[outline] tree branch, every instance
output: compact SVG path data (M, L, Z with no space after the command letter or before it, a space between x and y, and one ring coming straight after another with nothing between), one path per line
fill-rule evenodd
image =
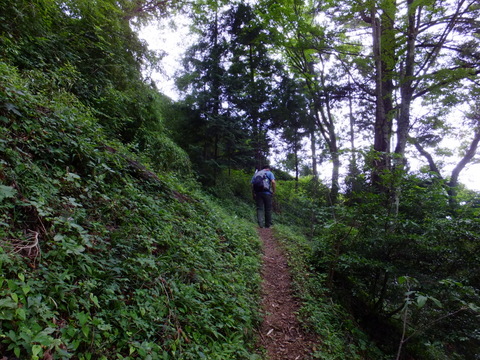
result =
M434 173L442 180L442 176L437 166L436 165L434 160L431 154L427 152L417 139L410 137L408 139L410 143L412 143L420 154L426 159L429 165L430 171Z
M460 173L465 167L473 158L476 154L477 149L480 141L480 129L478 126L475 132L474 137L469 148L464 156L453 170L451 176L449 183L449 187L455 187L458 183L458 178Z

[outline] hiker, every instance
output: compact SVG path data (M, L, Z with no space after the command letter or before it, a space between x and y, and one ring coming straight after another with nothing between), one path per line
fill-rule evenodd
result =
M272 224L272 198L275 192L276 188L275 175L270 171L270 167L267 165L255 173L251 180L253 197L256 202L258 224L260 228L269 228Z

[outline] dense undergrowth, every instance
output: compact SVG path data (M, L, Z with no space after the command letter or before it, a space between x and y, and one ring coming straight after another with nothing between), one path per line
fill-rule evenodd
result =
M462 190L459 195L459 206L454 209L450 207L447 196L440 183L427 182L422 176L407 176L402 182L402 196L398 213L393 213L383 206L382 197L366 191L353 202L346 201L334 207L327 207L320 196L311 198L311 183L305 178L299 184L283 183L278 184L277 208L281 210L276 218L284 224L275 227L275 231L289 255L297 288L304 302L301 314L306 324L320 335L322 349L315 355L320 359L477 359L480 352L480 337L478 331L480 302L478 269L480 265L479 246L478 194Z
M384 207L380 196L366 192L361 195L361 201L350 202L348 198L333 208L327 205L328 190L321 184L315 184L311 178L302 178L298 184L293 181L278 181L275 203L274 231L286 251L295 281L296 290L302 300L301 317L306 327L319 335L320 343L314 357L325 360L344 359L476 359L479 350L478 317L480 303L478 273L471 270L479 267L478 235L479 231L477 194L463 190L459 196L460 206L454 210L449 206L446 193L439 183L426 185L421 176L409 176L403 180L401 205L398 214L391 213ZM248 174L234 172L219 182L229 186L217 187L216 193L230 212L253 218L254 213L250 193L244 184L250 179Z
M0 355L27 359L259 359L253 350L254 330L258 318L259 254L260 246L253 228L254 208L248 183L251 175L238 171L220 174L210 196L203 192L190 175L187 156L158 129L138 128L136 135L139 146L127 146L107 135L90 108L80 103L74 95L51 86L41 87L31 73L23 77L12 67L0 62L0 298ZM476 359L480 345L478 329L479 247L478 195L461 191L458 208L451 209L442 186L412 175L402 181L402 200L397 213L392 213L378 196L367 191L330 208L324 200L329 190L308 179L280 181L274 203L276 232L288 251L297 286L304 303L301 314L306 325L319 333L322 343L315 356L320 359Z
M0 63L0 181L0 353L7 358L38 359L257 359L251 350L253 339L252 331L257 321L259 243L251 224L240 217L231 216L211 197L201 192L189 178L159 166L147 158L140 158L122 144L106 136L89 109L65 92L35 93L12 67Z
M318 359L329 360L337 360L350 359L354 360L369 359L383 359L383 354L373 342L369 339L367 334L361 329L353 316L337 302L333 301L325 284L326 274L315 271L311 264L313 253L312 243L302 233L302 229L281 225L275 227L275 233L288 257L293 276L295 289L302 301L300 316L305 326L319 335L320 343L314 357Z

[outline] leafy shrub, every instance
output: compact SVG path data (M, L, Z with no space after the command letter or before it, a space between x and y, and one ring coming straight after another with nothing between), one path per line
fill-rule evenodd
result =
M402 330L408 318L408 325L403 336L409 339L402 350L425 359L454 358L474 358L470 349L478 348L479 344L472 315L476 314L480 302L478 274L470 270L479 266L478 237L480 224L476 218L464 217L467 213L460 210L456 214L452 213L442 183L426 183L424 179L411 176L400 182L402 196L397 211L392 206L386 206L384 195L365 192L356 198L363 200L351 206L344 206L337 209L335 219L326 224L315 240L315 251L312 263L318 271L328 273L324 285L331 289L340 303L350 310L387 355L395 353L402 341ZM406 289L398 279L415 279L414 284ZM424 345L425 341L433 344L431 353ZM456 290L447 287L452 282L456 284ZM435 331L424 331L433 326ZM448 323L439 321L448 317Z
M325 196L328 191L324 185L316 182L312 177L301 178L298 182L292 181L278 181L277 192L274 201L274 207L277 214L277 219L284 224L289 224L306 228L311 235L315 231L315 227L318 223L322 223L324 219L325 201Z
M247 201L251 201L252 197L251 187L250 183L252 175L240 170L230 170L222 170L217 177L215 184L207 190L220 199L226 200L234 198L245 202Z
M303 303L299 313L304 324L317 333L321 340L321 345L314 355L317 359L330 360L357 359L382 359L383 355L377 347L369 339L367 334L363 332L359 325L346 309L334 302L334 298L329 295L329 289L325 286L327 278L325 273L315 271L311 264L312 259L315 259L314 244L301 235L299 229L293 229L279 224L274 230L282 245L288 255L289 265L292 269L295 287Z

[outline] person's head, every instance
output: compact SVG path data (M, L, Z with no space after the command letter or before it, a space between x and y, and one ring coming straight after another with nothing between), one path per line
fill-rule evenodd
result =
M270 166L268 165L264 165L262 168L262 170L270 170Z

